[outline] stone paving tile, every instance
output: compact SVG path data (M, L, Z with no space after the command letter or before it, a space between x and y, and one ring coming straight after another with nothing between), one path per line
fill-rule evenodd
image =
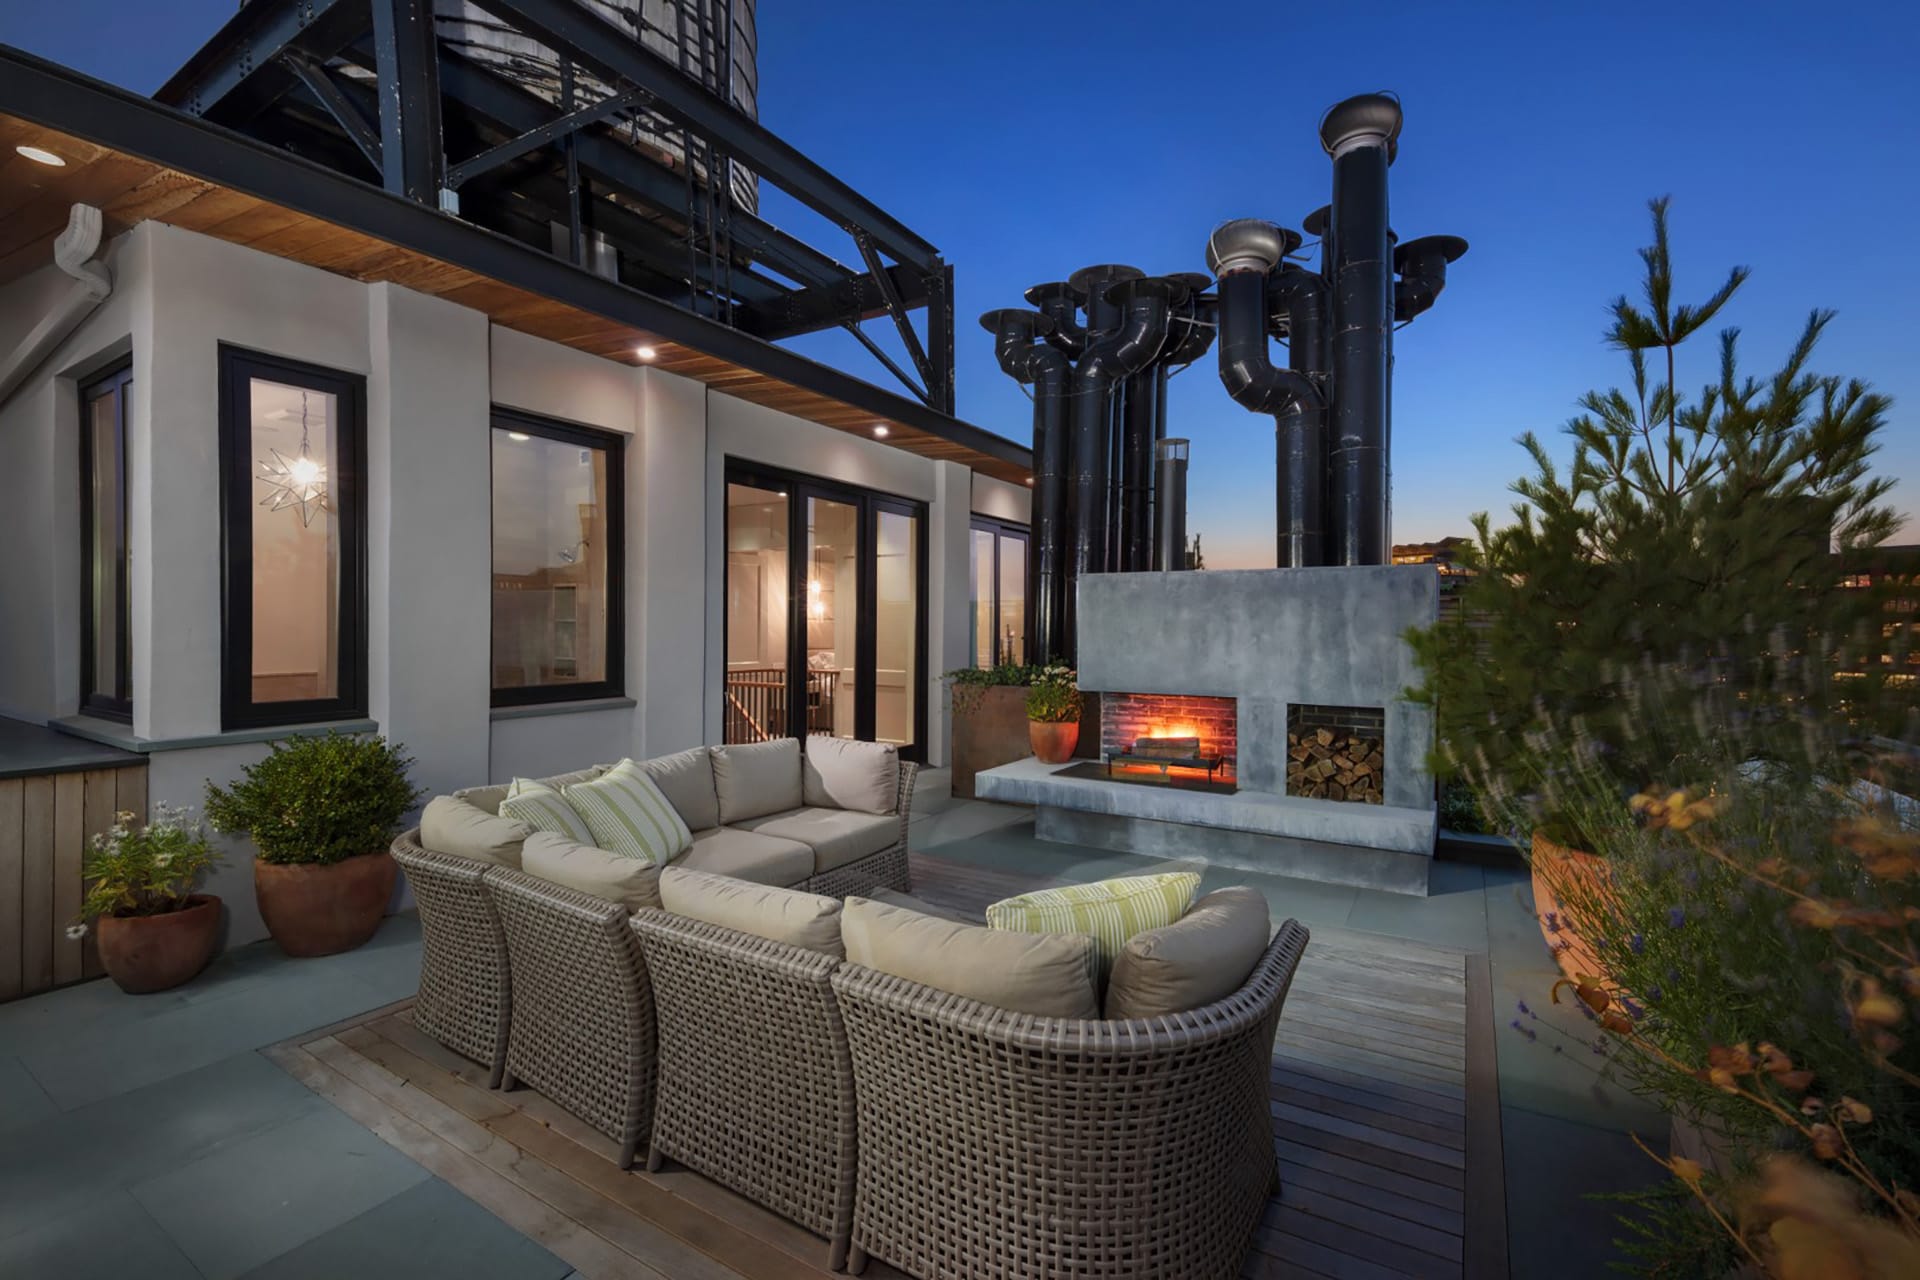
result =
M0 1275L29 1280L58 1276L66 1280L201 1280L201 1274L131 1195L115 1189L89 1198L86 1206L44 1222L25 1233L0 1242Z
M433 1177L247 1273L246 1280L419 1280L562 1280L573 1273L569 1265L529 1238L498 1220L445 1181Z
M0 1137L0 1261L6 1259L9 1239L86 1205L98 1196L169 1171L301 1117L330 1109L328 1104L257 1053L246 1052L187 1073L68 1112L56 1112ZM0 1275L19 1274L0 1264ZM289 1149L285 1158L297 1160L299 1152Z
M0 1056L0 1135L36 1122L58 1110L51 1098L21 1061L15 1056Z
M329 1107L222 1148L198 1160L132 1185L131 1193L208 1280L229 1280L349 1221L430 1177L428 1172L345 1115Z

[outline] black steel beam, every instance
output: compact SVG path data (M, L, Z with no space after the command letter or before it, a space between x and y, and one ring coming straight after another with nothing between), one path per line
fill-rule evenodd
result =
M280 58L290 50L300 50L324 61L372 27L368 0L250 0L155 93L156 100L225 123L237 125L292 86L292 73Z
M871 278L876 282L908 355L918 372L924 386L931 386L935 379L928 357L920 339L913 327L909 313L870 237L864 231L855 231L854 239ZM919 391L923 399L929 398L925 389Z
M285 57L288 68L367 159L377 173L383 173L382 142L377 128L346 95L321 64L296 51L291 51Z
M552 144L582 129L636 106L644 96L640 91L632 90L606 99L526 131L480 154L449 167L446 185L457 189L472 177L497 167L536 149Z
M928 395L924 388L874 341L855 321L842 326L850 333L886 368L923 403L928 403Z
M798 150L620 30L574 0L474 0L483 9L610 82L641 88L651 94L654 108L677 121L850 232L864 231L895 260L927 272L936 269L937 249Z
M0 113L17 117L379 239L689 348L965 447L1014 467L1031 469L1031 449L849 375L620 283L610 281L513 240L284 151L0 44Z
M434 29L432 0L371 0L373 21L382 150L383 184L389 192L437 207L445 178L437 46Z
M938 411L953 414L956 402L955 376L954 271L952 265L943 262L941 272L925 279L928 290L926 302L929 357L932 367L928 387L928 403Z
M883 315L887 309L874 278L862 272L835 283L792 291L775 300L754 304L745 316L736 316L736 324L757 336L774 341ZM890 266L887 270L904 302L911 308L928 304L927 281L908 269Z

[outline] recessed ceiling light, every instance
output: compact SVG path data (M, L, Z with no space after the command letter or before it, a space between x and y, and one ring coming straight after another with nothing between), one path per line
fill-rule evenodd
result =
M56 167L64 167L66 162L62 157L51 151L31 145L18 145L15 149L18 154L25 158L40 164Z
M527 442L531 438L528 434L516 431L510 431L507 433L510 440L516 442Z
M635 348L635 354L641 361L651 361L657 358L657 349L648 345L643 345Z
M1029 487L1033 486L1034 482L1034 478L1030 476L1025 479L1024 483Z
M876 438L886 438L890 433L890 428L884 423L874 424L872 432Z

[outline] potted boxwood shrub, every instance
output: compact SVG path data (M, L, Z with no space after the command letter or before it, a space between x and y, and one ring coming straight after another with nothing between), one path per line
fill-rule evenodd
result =
M136 813L117 812L113 826L91 838L83 870L87 888L79 922L69 928L70 937L83 937L92 923L102 964L114 984L132 995L173 989L201 972L214 952L221 916L221 900L217 896L192 892L204 873L220 861L208 842L203 825L191 818L190 810L157 804L154 819L136 826Z
M397 870L387 849L404 816L424 795L407 778L412 761L399 745L380 738L330 733L273 742L267 759L248 767L230 789L207 784L207 815L217 831L250 835L259 853L255 861L256 900L270 934L288 955L300 957L327 955L357 947L373 935L391 897Z
M1030 743L1036 757L1047 764L1061 764L1071 759L1077 746L1080 728L1081 698L1077 688L1077 672L1063 666L1049 666L1039 672L1028 691L1026 699Z

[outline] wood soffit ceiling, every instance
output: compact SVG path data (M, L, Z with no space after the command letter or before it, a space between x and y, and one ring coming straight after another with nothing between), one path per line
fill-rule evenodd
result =
M877 423L888 426L887 444L927 458L957 462L1004 481L1025 483L1029 469L942 437L634 328L355 230L11 116L0 114L0 286L50 263L54 240L67 224L71 204L86 203L102 209L109 239L146 219L158 221L366 282L390 282L486 313L494 323L629 365L640 365L635 348L651 345L658 353L651 366L701 381L714 390L869 439ZM68 161L62 168L27 160L14 150L19 145L41 146Z

